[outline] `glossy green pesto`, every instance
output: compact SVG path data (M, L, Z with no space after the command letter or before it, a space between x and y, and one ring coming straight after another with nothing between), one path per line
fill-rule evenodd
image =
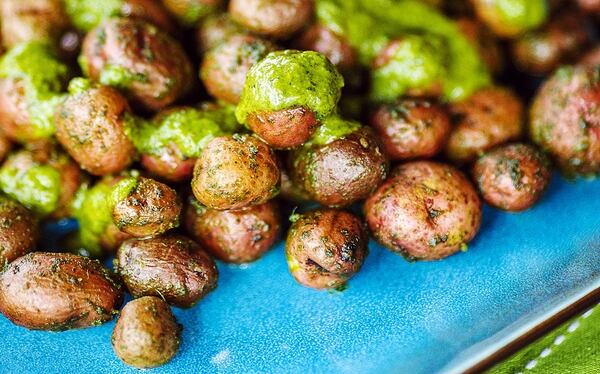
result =
M307 145L324 145L348 135L356 131L362 127L358 122L343 119L338 116L334 115L323 120L313 135L307 143Z
M124 200L137 188L138 184L138 176L132 176L123 179L114 185L111 192L110 199L109 203L112 208Z
M92 88L92 83L89 79L80 77L79 77L72 79L69 83L68 88L68 92L73 95L82 93Z
M440 56L433 59L436 65L443 61L444 73L441 82L445 99L452 101L464 99L476 90L490 83L490 76L474 45L461 33L456 24L434 8L420 1L411 0L316 0L316 13L318 21L342 36L355 48L362 64L370 66L377 55L388 45L391 40L402 39L410 35L419 35L430 40L439 39L443 47L438 50ZM431 48L424 48L427 55L420 58L429 60L433 58ZM408 77L411 72L403 72L399 77ZM406 81L398 84L407 87ZM380 96L374 93L375 97Z
M99 81L103 85L115 87L121 89L127 89L131 87L132 83L137 82L144 83L148 81L147 75L140 73L136 73L126 68L119 65L107 64L100 70Z
M341 89L344 85L343 78L325 56L313 51L305 51L286 50L271 53L251 68L247 76L240 102L236 111L238 122L245 123L249 113L264 111L274 111L298 107L304 107L313 111L319 119L326 117L334 111L341 95Z
M79 29L83 31L89 31L105 19L116 16L122 15L123 6L124 0L64 0L66 11L74 25Z
M61 192L61 177L59 172L55 169L46 165L35 165L25 170L12 167L9 164L4 166L0 170L0 189L9 196L16 200L39 216L44 216L49 214L57 209Z
M66 65L59 61L51 48L46 44L34 41L21 44L13 48L0 59L0 78L16 79L24 83L26 102L34 137L40 138L52 136L55 132L54 121L54 110L56 106L63 98L62 90L68 74L68 69Z
M546 19L548 15L548 7L547 0L495 0L493 1L497 16L501 21L504 24L522 32L533 29L543 23Z
M235 114L236 108L237 106L225 103L217 104L207 103L200 106L201 109L205 118L210 119L219 125L224 132L228 134L231 134L242 131L243 127L238 121Z
M128 133L135 146L140 153L160 155L167 146L175 145L180 152L182 156L190 158L199 156L200 152L210 140L225 133L217 120L226 115L217 111L203 110L192 108L180 108L164 114L152 122L138 120L133 126L128 126Z
M176 14L177 19L183 24L187 26L193 26L197 24L200 20L209 15L215 12L216 9L214 5L203 4L202 1L196 0L186 0L186 7L184 11L180 13Z
M372 79L370 95L371 99L377 102L390 102L401 96L410 89L430 88L444 79L446 72L447 50L442 39L433 35L423 36L410 35L402 39L394 49L389 61L381 67L372 70Z

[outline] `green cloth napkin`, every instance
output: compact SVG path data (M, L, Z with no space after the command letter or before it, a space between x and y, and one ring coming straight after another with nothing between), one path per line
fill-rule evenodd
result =
M600 304L581 315L571 320L523 349L504 361L500 363L486 373L491 374L593 374L600 373Z

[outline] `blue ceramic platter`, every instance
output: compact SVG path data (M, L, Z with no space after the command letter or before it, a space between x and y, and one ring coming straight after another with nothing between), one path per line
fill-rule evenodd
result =
M195 308L188 310L175 309L175 314L184 327L181 351L172 362L151 372L160 373L253 373L331 372L350 373L388 372L423 373L461 370L485 356L537 321L586 292L600 286L600 181L567 182L557 177L541 203L527 213L511 214L485 208L482 230L467 252L453 256L441 262L410 263L374 244L363 269L343 292L318 292L298 286L288 273L281 244L256 263L242 267L219 264L220 276L219 287ZM3 338L0 347L0 372L13 373L110 373L137 372L122 364L113 354L109 339L115 322L96 328L60 333L32 332L12 325L0 316L0 328Z

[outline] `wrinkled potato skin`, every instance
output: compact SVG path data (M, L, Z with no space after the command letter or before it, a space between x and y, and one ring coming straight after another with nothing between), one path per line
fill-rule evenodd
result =
M0 27L3 45L7 48L11 48L20 43L35 40L55 42L61 33L68 25L68 18L66 14L61 0L2 0L0 3L0 19L2 20Z
M292 224L286 242L285 252L290 272L297 281L304 286L317 289L334 288L341 286L355 274L359 271L367 254L368 236L360 219L351 213L334 209L320 209L303 214Z
M246 76L251 67L258 62L270 52L275 50L276 46L272 43L266 40L250 35L241 34L232 36L219 45L207 52L204 57L200 71L200 76L209 94L218 99L233 104L237 104L240 100L241 94L246 80Z
M164 298L169 304L185 308L192 306L217 286L218 272L214 260L195 242L181 235L165 235L160 237L141 239L130 239L124 242L117 252L115 266L131 294L135 297L148 296L158 296Z
M179 348L181 327L177 322L168 304L160 298L152 296L146 296L131 301L125 305L115 325L111 339L113 348L116 354L122 361L131 366L142 369L161 366L171 360L176 354Z
M34 252L19 258L11 263L0 276L0 312L14 323L29 329L60 331L97 325L111 320L122 303L123 293L122 287L115 277L97 261L77 255L65 253L56 253Z
M157 111L172 103L188 91L193 81L193 76L191 63L178 42L152 25L133 19L109 19L87 34L83 44L82 53L87 61L86 70L90 77L95 80L99 80L102 69L111 64L120 66L135 74L140 74L144 79L133 79L127 88L128 98L134 103L148 110Z
M451 131L449 139L445 149L446 155L450 160L458 164L465 164L473 161L480 155L494 146L517 139L522 135L524 111L523 105L518 97L508 90L500 87L490 87L479 90L466 100L450 105L450 111L454 127Z
M504 56L498 41L493 34L487 27L476 20L471 18L461 18L457 20L457 25L460 30L478 49L480 57L492 73L500 73L504 67Z
M568 175L579 174L594 174L600 171L600 83L598 79L598 67L566 67L558 70L543 85L539 90L532 104L530 111L530 135L533 141L550 153L561 170Z
M27 209L17 202L5 196L0 196L0 268L14 260L34 250L39 238L39 230L38 223L33 215Z
M572 62L576 59L590 40L585 24L582 20L582 15L576 12L564 13L552 20L543 29L526 34L513 42L512 49L512 53L516 66L521 70L531 74L541 75L550 73L561 65Z
M496 148L480 158L476 163L473 169L473 176L485 201L491 205L509 211L520 211L528 209L536 203L542 195L549 183L551 175L550 165L546 157L533 146L517 143Z
M280 219L277 204L272 200L264 204L254 206L240 210L231 211L221 211L199 207L189 204L186 210L185 223L187 231L191 237L198 241L200 245L220 260L230 263L246 263L254 261L261 257L275 242L278 238L280 227Z
M326 56L330 62L343 71L348 71L355 67L357 60L356 53L350 44L342 37L323 25L317 24L313 24L299 36L295 43L299 50L310 50L318 52Z
M70 96L56 109L55 121L57 130L56 136L59 142L83 169L94 175L100 176L119 173L129 166L134 160L136 153L134 146L126 133L125 115L130 112L129 106L126 99L116 89L105 86L101 86Z
M232 20L228 13L221 13L223 14L213 15L208 17L201 22L196 31L196 42L198 51L205 52L219 45L232 36L242 34L246 32L245 30Z
M135 237L142 237L159 235L175 227L179 226L179 217L181 213L182 205L180 200L175 190L164 184L149 178L139 177L136 186L125 199L121 200L114 206L113 213L113 220L120 230Z
M400 165L394 170L391 177L366 201L364 208L367 223L375 239L390 250L401 254L409 260L438 260L453 254L462 249L477 234L481 221L482 209L480 199L474 187L462 173L451 166L430 161L416 161Z
M275 149L292 149L300 146L306 142L312 135L319 125L314 112L304 107L296 107L275 111L254 112L249 114L247 120L249 128L268 144Z
M370 124L381 140L388 156L392 160L401 160L421 157L426 158L434 156L444 147L450 131L450 120L447 111L440 105L432 101L420 99L404 99L394 104L382 105L376 109L371 118Z
M310 19L313 9L313 4L312 0L231 0L229 4L229 13L234 20L243 26L258 34L276 38L286 38L300 29Z
M312 146L301 149L292 156L291 178L294 184L305 190L311 199L323 205L333 207L343 207L368 197L387 177L389 162L385 154L382 145L371 129L364 127L349 135L323 146Z
M248 135L235 135L215 138L207 145L196 162L192 184L193 193L200 203L212 209L223 210L239 209L250 206L262 204L272 198L279 192L280 178L280 172L276 155L266 144L256 137Z

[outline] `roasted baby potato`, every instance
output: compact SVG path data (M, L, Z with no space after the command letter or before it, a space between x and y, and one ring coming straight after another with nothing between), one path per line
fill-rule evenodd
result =
M498 147L487 153L476 162L473 168L473 176L485 201L491 205L509 211L521 211L529 208L537 202L549 184L551 175L550 163L547 157L533 146L517 143Z
M97 261L73 254L61 253L34 252L21 257L9 264L5 271L0 274L0 312L15 324L29 329L58 331L99 325L112 319L123 301L123 288L115 277Z
M261 257L275 242L278 238L280 229L280 220L278 206L273 200L265 203L238 210L230 210L222 211L206 208L191 197L186 209L185 226L188 233L193 238L204 248L214 256L223 261L230 263L246 263L254 261Z
M250 206L264 203L273 197L279 192L280 178L280 172L276 155L264 142L254 136L234 134L236 135L218 137L208 143L196 162L192 184L192 190L197 200L204 205L212 209L222 210L239 209Z
M451 166L430 161L415 161L400 165L394 169L390 178L365 202L364 210L368 226L374 238L387 248L402 255L409 260L438 260L465 249L467 245L475 236L479 229L482 213L481 201L473 185L462 173Z
M243 26L255 33L275 38L284 38L288 37L300 29L311 18L313 7L313 0L231 0L229 3L229 12L234 20Z
M115 267L122 278L129 291L134 297L149 296L159 296L172 305L180 307L191 307L216 287L218 274L214 260L195 242L181 235L166 235L153 238L137 239L129 239L122 244L117 253L115 261Z
M34 250L39 238L39 232L38 223L33 214L17 202L5 196L0 195L0 267L4 267L8 263Z
M343 36L339 35L329 28L316 22L302 33L294 43L301 50L309 50L319 52L328 58L330 62L334 64L340 71L347 72L353 69L357 63L357 57L354 49Z
M206 52L218 46L230 37L236 35L247 33L248 32L230 18L229 13L220 13L211 15L202 20L198 26L196 33L196 38L197 50L200 52Z
M285 251L289 269L293 277L301 284L307 287L318 289L328 289L341 287L354 275L359 271L367 254L368 236L363 224L358 217L349 212L333 209L319 209L302 214L294 215L290 218L293 222L287 237Z
M224 1L222 0L162 0L162 3L167 10L181 23L186 26L194 26L206 16L215 12L223 5Z
M142 369L161 366L173 358L179 349L181 327L177 322L168 304L160 298L152 296L146 296L131 301L125 305L115 325L112 336L112 345L116 355L128 365Z

